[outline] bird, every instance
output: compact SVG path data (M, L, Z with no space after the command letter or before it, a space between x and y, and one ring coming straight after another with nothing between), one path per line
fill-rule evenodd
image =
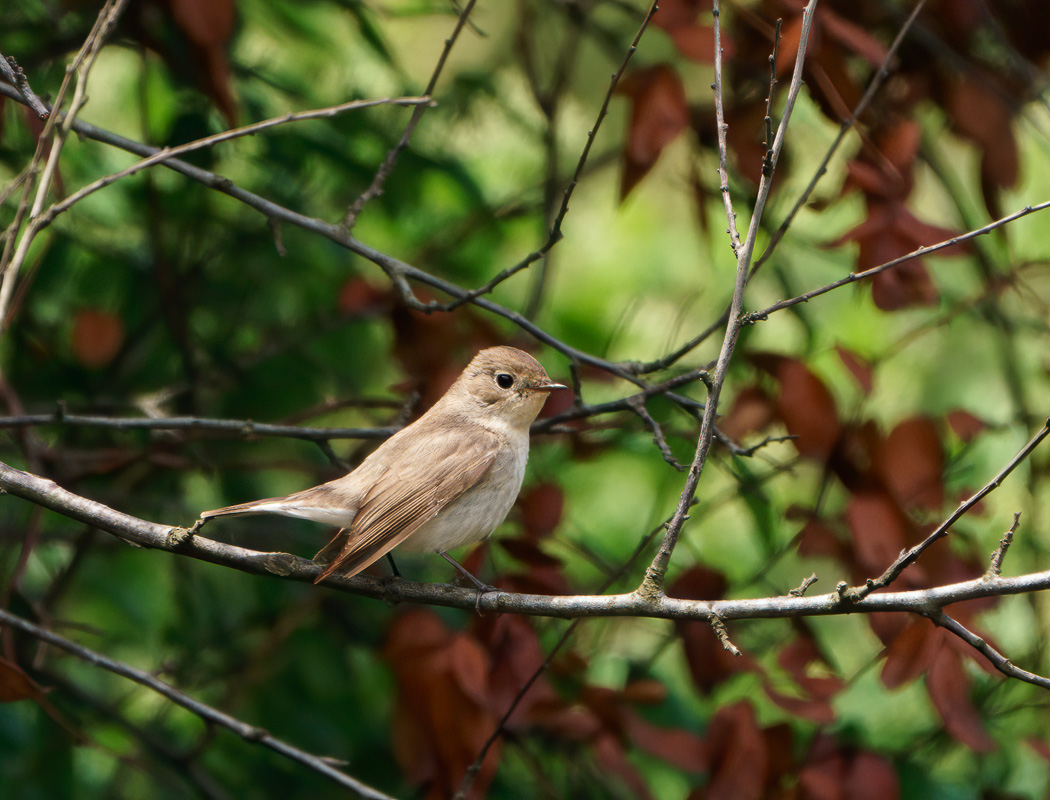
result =
M313 559L326 565L314 582L318 583L335 573L351 578L394 549L437 552L483 590L491 590L450 557L447 551L485 539L503 522L521 490L529 448L529 429L551 391L568 388L551 380L542 365L532 356L511 346L498 346L479 351L444 395L421 417L389 438L346 476L287 496L258 500L203 512L194 530L215 517L268 513L306 519L340 527L340 531Z

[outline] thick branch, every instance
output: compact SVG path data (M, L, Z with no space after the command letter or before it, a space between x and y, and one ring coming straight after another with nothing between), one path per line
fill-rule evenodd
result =
M985 577L924 590L872 594L856 602L845 601L839 592L815 596L786 596L748 599L701 601L638 594L547 596L492 591L480 595L474 590L443 584L431 584L358 576L351 579L332 576L323 584L331 589L383 600L388 603L409 602L484 612L564 618L589 617L645 617L680 620L730 620L839 615L881 611L933 615L944 606L968 600L1050 589L1050 570L1012 578ZM195 536L178 548L167 545L171 527L135 518L60 488L52 481L0 464L0 489L110 533L137 546L163 550L258 575L273 575L311 584L324 566L288 553L259 552Z

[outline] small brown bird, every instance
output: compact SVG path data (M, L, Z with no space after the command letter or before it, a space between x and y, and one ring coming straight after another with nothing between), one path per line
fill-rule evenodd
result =
M449 556L446 551L485 539L506 517L522 486L529 447L529 428L552 390L567 387L551 382L544 368L533 357L518 349L502 346L481 350L449 389L422 417L390 438L345 477L284 497L265 499L204 512L198 525L215 516L273 513L341 526L340 532L314 559L329 562L316 583L335 572L352 577L395 548L439 553L482 588L486 588Z

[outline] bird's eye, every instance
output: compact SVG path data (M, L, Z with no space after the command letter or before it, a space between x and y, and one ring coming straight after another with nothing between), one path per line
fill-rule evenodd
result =
M514 380L512 375L505 373L500 373L495 376L496 384L503 389L509 389L513 386Z

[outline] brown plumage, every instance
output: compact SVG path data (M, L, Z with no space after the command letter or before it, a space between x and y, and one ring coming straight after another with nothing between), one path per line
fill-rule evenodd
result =
M352 577L396 547L441 553L485 538L504 520L520 490L528 454L528 430L551 390L565 387L552 383L542 366L528 354L511 347L496 347L480 351L442 398L415 422L388 439L352 472L334 481L283 497L260 500L205 512L200 520L229 515L275 513L341 526L339 534L314 558L329 561L317 582L336 572Z

